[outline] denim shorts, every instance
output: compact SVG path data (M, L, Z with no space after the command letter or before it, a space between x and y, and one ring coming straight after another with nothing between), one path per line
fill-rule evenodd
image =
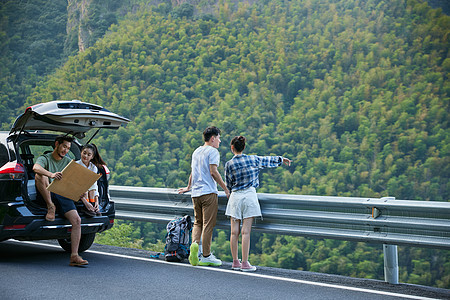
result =
M59 213L62 213L63 215L71 210L76 210L75 202L72 200L68 198L61 196L57 194L51 193L51 198L57 209Z
M59 194L50 193L52 202L55 204L57 213L63 215L66 213L71 210L76 210L75 202L72 200L68 198L58 195ZM43 204L41 205L45 205L45 201L41 194L38 191L36 197L37 202Z
M232 192L229 198L225 214L230 217L236 219L241 220L252 217L258 217L262 216L260 207L255 188L251 187L243 190L233 191Z

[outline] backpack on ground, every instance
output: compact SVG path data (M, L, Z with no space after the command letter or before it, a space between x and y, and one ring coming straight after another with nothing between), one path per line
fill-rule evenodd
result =
M190 249L191 241L192 222L190 216L186 214L186 216L178 218L169 222L166 227L167 231L166 238L166 242L164 254L166 261L176 262L180 262L184 259L188 258Z

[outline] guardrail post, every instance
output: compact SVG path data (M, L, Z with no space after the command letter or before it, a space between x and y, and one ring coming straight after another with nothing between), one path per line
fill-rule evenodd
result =
M391 245L383 244L384 260L384 267L385 281L391 284L399 284L398 258L397 245Z

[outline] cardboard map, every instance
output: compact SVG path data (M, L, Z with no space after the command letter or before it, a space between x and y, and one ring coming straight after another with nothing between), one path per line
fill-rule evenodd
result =
M93 172L87 168L79 164L72 160L62 171L63 176L61 180L55 180L46 188L51 192L73 200L74 201L78 201L81 195L87 191L101 176L101 174L97 174Z

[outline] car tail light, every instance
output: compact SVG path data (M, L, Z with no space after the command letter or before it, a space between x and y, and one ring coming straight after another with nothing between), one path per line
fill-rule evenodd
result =
M106 175L108 182L110 178L110 171L106 165L103 165Z
M10 230L19 229L23 229L27 226L23 224L18 224L20 225L14 225L4 226L4 230Z
M36 104L31 106L30 106L25 109L25 112L31 109L34 109L32 108L38 105Z
M0 178L3 178L8 177L11 179L20 179L24 177L25 171L23 165L19 163L12 162L8 162L0 168Z

